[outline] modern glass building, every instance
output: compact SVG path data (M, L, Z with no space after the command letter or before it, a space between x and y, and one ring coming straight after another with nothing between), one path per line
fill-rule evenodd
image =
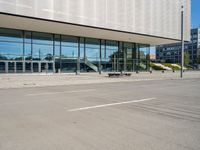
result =
M173 63L181 63L181 43L173 43L175 44L170 44L160 45L156 46L156 57L157 61ZM189 55L189 61L190 65L195 66L197 66L198 62L198 60L200 57L200 28L193 28L195 29L191 29L191 38L190 42L185 43L185 45L184 49Z
M0 0L0 73L23 73L46 72L101 72L124 71L131 72L139 70L146 71L149 69L149 60L150 46L155 45L173 43L180 41L181 11L181 6L184 5L185 18L184 20L185 40L190 39L190 0L98 0L6 0Z

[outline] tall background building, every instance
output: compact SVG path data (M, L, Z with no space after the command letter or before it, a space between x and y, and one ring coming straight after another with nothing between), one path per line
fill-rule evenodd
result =
M184 26L185 24L184 36L186 41L190 39L190 0L99 0L10 0L0 0L0 72L10 73L25 72L42 72L46 71L57 72L81 72L124 71L148 70L149 66L149 53L150 45L166 44L179 42L181 38L181 6L184 5Z
M180 63L181 61L181 43L177 43L173 44L168 44L156 46L156 57L157 61L166 62L176 63ZM190 65L196 65L200 56L200 28L193 28L195 29L191 29L191 38L190 42L186 42L184 48L185 52L189 54L189 59Z

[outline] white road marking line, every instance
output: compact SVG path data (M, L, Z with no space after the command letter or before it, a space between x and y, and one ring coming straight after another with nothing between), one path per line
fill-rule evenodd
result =
M99 108L112 106L125 104L136 103L140 102L153 100L157 98L147 98L145 99L136 100L123 102L114 103L106 104L93 106L87 107L78 108L67 110L70 112L80 111L85 110Z
M90 92L95 90L91 89L88 89L86 90L82 90L68 91L54 92L38 93L30 94L25 95L28 96L35 96L48 95L60 94L65 93L73 93L86 92Z

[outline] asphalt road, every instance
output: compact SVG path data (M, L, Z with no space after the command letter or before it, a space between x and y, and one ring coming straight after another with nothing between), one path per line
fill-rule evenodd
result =
M13 89L4 89L0 90L0 150L137 150L200 150L200 79L194 79L173 80L153 81L125 82L79 85L29 88Z

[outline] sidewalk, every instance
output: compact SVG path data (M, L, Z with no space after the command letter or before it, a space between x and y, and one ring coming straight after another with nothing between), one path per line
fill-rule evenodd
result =
M106 72L100 75L97 73L83 73L79 75L71 74L0 74L0 89L14 88L33 87L55 86L64 85L70 85L85 84L102 83L123 82L139 81L150 80L154 80L175 79L180 79L180 72L176 72L174 73L170 72L164 72L166 73L158 72L154 72L151 74L148 72L142 72L138 74L134 73L133 72L131 77L110 78L109 78ZM185 72L184 74L184 78L199 78L200 80L200 71L192 71L190 72Z

